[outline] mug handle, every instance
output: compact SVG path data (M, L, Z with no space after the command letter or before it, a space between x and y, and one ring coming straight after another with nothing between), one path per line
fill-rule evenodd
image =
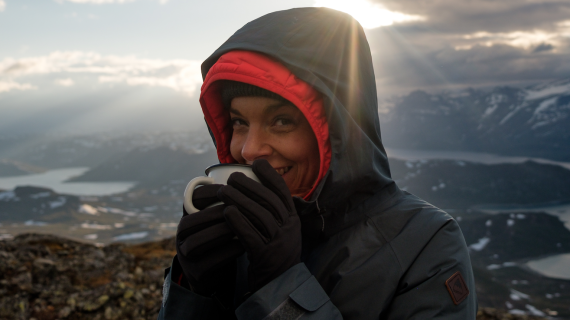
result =
M209 185L215 183L214 179L210 177L201 176L193 179L189 182L185 190L184 195L184 207L189 215L196 212L201 211L194 207L192 201L192 196L195 188L200 185Z

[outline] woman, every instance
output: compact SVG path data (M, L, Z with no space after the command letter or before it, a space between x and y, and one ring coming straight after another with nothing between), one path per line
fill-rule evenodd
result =
M391 178L387 157L380 136L375 79L368 45L360 25L347 14L324 8L299 8L272 13L250 22L232 36L201 65L204 79L200 101L221 163L250 163L262 183L256 183L239 174L232 174L226 186L215 185L198 188L194 194L194 204L202 211L182 217L177 234L177 255L165 280L163 303L158 319L474 319L477 310L474 283L467 247L457 223L443 211L399 189ZM206 207L221 200L224 206Z

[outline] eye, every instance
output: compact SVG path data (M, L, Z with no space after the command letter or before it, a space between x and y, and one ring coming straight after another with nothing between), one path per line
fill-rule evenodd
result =
M247 124L243 119L237 118L232 118L231 121L231 123L234 128L237 127L242 126L246 126Z
M291 119L283 118L279 118L275 120L274 125L277 126L284 126L293 125L294 123Z

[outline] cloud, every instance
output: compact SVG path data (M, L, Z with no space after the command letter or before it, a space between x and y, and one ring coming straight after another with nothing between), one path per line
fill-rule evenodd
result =
M383 26L388 26L397 23L404 23L412 21L420 21L425 19L423 16L413 15L388 10L383 6L379 4L373 3L367 0L354 0L350 1L340 0L316 0L314 6L317 7L325 7L345 12L354 17L364 28L371 29Z
M526 49L532 49L543 43L558 47L570 38L570 2L563 0L551 0L547 1L531 0L524 1L514 0L491 1L485 0L462 1L450 0L438 0L434 1L422 0L385 0L381 3L390 10L401 11L413 15L422 16L426 19L419 21L411 21L405 26L401 26L398 31L409 41L414 45L419 45L425 48L435 49L450 46L465 50L475 45L488 46L503 44Z
M482 87L500 85L525 85L553 79L570 78L570 65L567 63L570 45L569 41L561 42L558 47L550 48L548 44L538 44L534 47L514 46L507 43L496 43L489 45L474 43L462 50L456 48L461 42L432 38L437 45L423 42L420 35L406 34L390 28L380 29L368 36L372 48L381 48L381 50L373 49L373 59L379 94L383 96L406 94L413 90L421 89L430 91L451 90L469 87Z
M479 31L496 32L511 32L519 30L530 30L537 29L548 30L555 27L555 22L568 19L570 12L570 3L566 0L528 0L524 1L516 0L503 0L499 1L479 0L466 1L448 0L374 0L380 2L388 9L426 17L425 24L435 28L433 31L437 33L471 33Z
M63 3L65 1L73 3L82 4L98 4L96 5L105 4L111 4L116 3L120 4L137 1L135 0L54 0L59 3ZM158 0L159 4L164 4L168 2L168 0Z
M45 56L18 59L6 58L0 62L0 80L11 80L24 77L28 79L42 76L50 76L54 78L56 84L63 86L70 86L75 84L74 78L82 76L100 83L121 83L130 86L141 86L164 87L193 96L202 82L199 61L176 59L172 60L144 59L133 56L123 56L103 55L96 53L75 51L61 52L57 51Z
M15 82L10 80L8 81L1 81L0 79L0 93L3 92L8 92L14 90L29 90L36 89L35 87L30 84L23 83L25 84Z
M545 51L550 51L554 49L554 46L550 44L546 43L541 43L534 48L533 53L537 53Z
M528 31L517 31L506 33L501 32L493 33L483 31L465 35L462 38L469 40L473 40L471 45L457 47L461 50L468 49L474 45L491 46L499 44L504 44L524 49L528 49L535 48L539 46L543 48L547 47L550 49L562 45L570 35L570 28L565 27L563 23L561 28L551 31L536 30ZM542 52L546 50L538 50Z
M3 12L5 10L6 6L6 4L4 0L0 0L0 12Z
M65 87L69 87L74 85L75 83L72 78L67 78L65 79L56 79L55 82L57 85Z
M23 58L8 58L0 59L0 117L0 134L19 132L104 132L110 130L183 130L203 126L203 118L197 97L202 80L199 61L179 59L146 59L133 56L104 55L93 52L71 51L59 51L43 56L35 56Z
M60 3L64 1L75 3L83 4L87 3L94 4L100 4L119 3L123 3L132 2L135 0L55 0Z
M372 52L380 97L396 94L405 94L417 89L436 91L444 89L459 89L467 87L482 87L498 85L524 85L544 81L570 77L570 65L566 62L570 52L570 3L566 0L503 0L499 1L479 0L467 1L443 0L371 0L394 12L404 12L410 15L426 17L425 19L373 29L365 30Z

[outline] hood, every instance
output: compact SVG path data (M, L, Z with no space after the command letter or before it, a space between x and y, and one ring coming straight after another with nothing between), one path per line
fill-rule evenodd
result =
M331 155L328 126L325 115L321 95L309 85L295 76L288 69L278 62L265 55L250 51L234 50L221 56L208 72L201 89L200 102L209 129L216 142L218 159L223 163L235 163L236 161L231 154L230 147L232 132L229 113L224 107L221 94L222 80L231 80L251 84L275 93L292 103L301 111L311 127L318 144L320 160L318 176L314 185L304 198L309 199L327 172L329 167Z
M331 154L328 170L308 201L315 204L323 214L319 218L329 219L340 228L364 213L363 206L378 205L379 201L388 200L397 190L391 178L387 157L381 138L378 111L376 85L370 50L363 30L359 23L347 14L327 8L298 8L267 14L245 25L234 34L202 63L202 75L205 80L211 67L226 53L236 50L257 52L276 60L298 77L322 94L322 102L328 126ZM225 142L216 144L219 149Z

